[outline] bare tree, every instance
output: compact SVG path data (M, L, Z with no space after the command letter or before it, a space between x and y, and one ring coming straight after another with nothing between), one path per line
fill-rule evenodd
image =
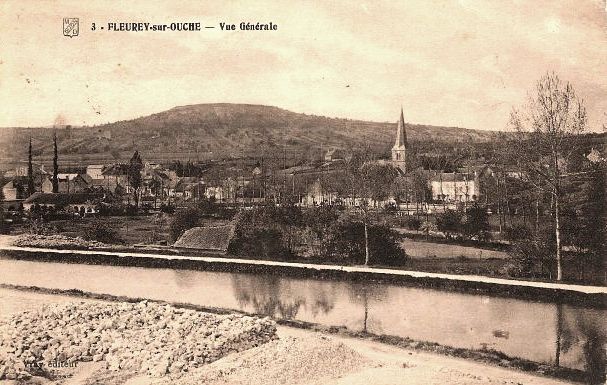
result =
M510 123L515 132L515 146L511 146L516 153L517 162L521 168L529 177L530 182L536 184L537 188L551 194L553 200L554 232L556 243L555 250L557 266L557 280L562 280L561 209L563 195L562 186L562 178L567 166L567 162L573 151L572 139L583 132L586 126L587 118L583 100L577 97L571 84L567 82L563 83L558 76L553 73L544 75L538 82L536 88L537 94L529 97L528 104L521 109L512 109Z

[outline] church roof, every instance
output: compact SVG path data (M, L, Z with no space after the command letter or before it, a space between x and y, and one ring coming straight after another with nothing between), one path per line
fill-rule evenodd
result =
M404 116L402 106L399 120L398 122L396 139L394 147L397 148L405 148L407 144L407 140L405 127Z

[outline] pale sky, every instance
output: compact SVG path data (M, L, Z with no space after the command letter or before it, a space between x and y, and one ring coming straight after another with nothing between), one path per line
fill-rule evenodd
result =
M273 105L296 112L375 121L396 121L402 104L407 122L493 130L505 129L511 107L522 104L538 79L549 70L570 81L589 109L589 129L596 132L607 121L607 7L605 0L393 1L198 1L186 2L34 1L0 1L0 126L48 126L57 121L74 125L105 123L147 115L181 105L223 102ZM197 21L217 28L193 32L108 32L107 22L135 22L168 23L175 21ZM243 21L279 24L277 31L220 31L219 22L238 23ZM69 38L62 35L62 17L80 17L80 36ZM92 21L106 30L90 31Z

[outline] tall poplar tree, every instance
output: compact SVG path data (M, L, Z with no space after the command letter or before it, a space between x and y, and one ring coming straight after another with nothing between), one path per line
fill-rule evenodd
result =
M143 169L143 163L140 154L136 150L129 162L128 173L128 179L130 187L132 190L134 202L137 208L139 204L139 191L142 186L142 177L141 172Z
M52 191L53 193L57 193L59 192L58 171L58 155L57 136L56 131L53 136L54 153L53 158L53 168L52 187Z
M33 170L32 157L33 159L32 150L32 141L31 136L29 141L28 158L28 175L27 173L28 179L28 196L33 194L35 191L34 179Z

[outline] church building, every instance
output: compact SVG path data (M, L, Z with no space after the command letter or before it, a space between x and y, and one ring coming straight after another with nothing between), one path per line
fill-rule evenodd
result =
M396 140L394 145L391 150L392 158L392 164L400 171L402 175L405 175L407 170L406 167L406 159L407 139L402 106L401 108L400 117L397 125Z
M430 194L431 200L435 201L450 202L471 202L476 200L479 194L479 182L477 173L446 173L439 170L425 170L423 171L428 179L428 187ZM412 178L411 174L407 174L407 161L406 157L407 147L407 136L403 110L401 106L400 116L397 125L395 143L391 150L391 163L400 173L399 179L401 185L412 186L414 182ZM407 193L406 201L410 199Z

